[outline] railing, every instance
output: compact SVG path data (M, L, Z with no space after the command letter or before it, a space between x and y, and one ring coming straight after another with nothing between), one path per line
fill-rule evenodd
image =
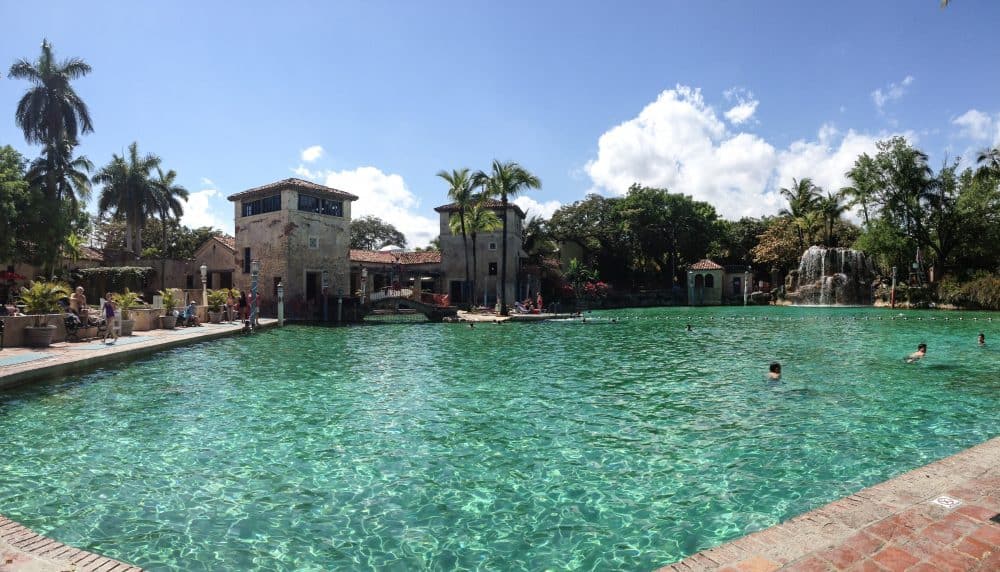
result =
M370 302L374 302L388 298L411 298L413 294L412 289L396 289L386 288L379 291L373 292L369 295Z

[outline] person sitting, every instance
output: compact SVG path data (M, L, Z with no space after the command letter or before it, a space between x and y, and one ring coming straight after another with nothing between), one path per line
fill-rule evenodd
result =
M524 313L528 313L528 310L525 305L518 301L515 301L514 305L515 309L516 312L524 314Z
M82 323L88 323L87 316L88 311L87 300L82 286L78 286L69 298L69 310L79 318Z
M197 315L197 306L196 302L192 300L182 313L178 317L178 325L185 326L199 326L200 324Z

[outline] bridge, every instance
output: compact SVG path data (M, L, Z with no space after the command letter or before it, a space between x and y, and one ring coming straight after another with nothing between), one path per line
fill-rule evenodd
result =
M412 289L386 289L372 293L363 301L361 313L366 315L377 309L391 309L408 308L423 314L430 322L440 322L446 317L453 317L457 315L457 308L449 305L449 299L448 295L430 294L416 295Z

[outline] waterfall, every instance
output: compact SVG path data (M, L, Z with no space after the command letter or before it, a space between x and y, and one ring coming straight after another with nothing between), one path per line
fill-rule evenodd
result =
M873 265L861 251L844 248L827 248L819 246L811 246L802 256L798 270L797 289L787 293L789 299L798 304L823 305L856 305L870 302L870 285L874 275Z

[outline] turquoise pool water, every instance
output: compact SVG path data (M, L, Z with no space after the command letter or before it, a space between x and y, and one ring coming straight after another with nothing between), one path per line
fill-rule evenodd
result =
M180 348L112 369L0 394L0 512L62 541L156 570L501 569L649 569L772 524L1000 434L1000 315L963 313L904 313L856 309L718 308L597 311L588 323L370 326L340 329L293 327ZM785 366L782 382L765 381L766 364L776 358ZM902 361L921 341L930 345L926 359L913 365ZM986 349L974 343L979 330L987 334Z

